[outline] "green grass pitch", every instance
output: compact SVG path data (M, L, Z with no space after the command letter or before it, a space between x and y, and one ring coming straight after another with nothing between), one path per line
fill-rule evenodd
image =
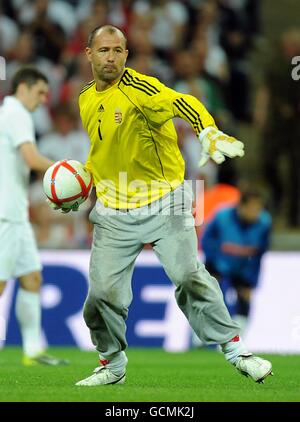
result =
M45 366L25 367L21 365L21 350L17 348L6 348L0 351L0 402L19 402L35 401L46 402L82 402L86 401L109 402L205 402L213 401L220 402L244 401L251 402L267 402L300 401L300 356L283 356L277 355L267 356L273 363L274 377L268 377L264 384L260 385L241 375L229 364L225 360L221 354L211 350L194 350L184 353L168 353L158 349L128 349L129 363L127 369L127 379L124 385L92 387L74 387L75 382L90 375L92 370L97 366L97 354L92 352L85 352L70 348L58 348L49 350L53 354L70 359L70 365L63 367L49 367Z

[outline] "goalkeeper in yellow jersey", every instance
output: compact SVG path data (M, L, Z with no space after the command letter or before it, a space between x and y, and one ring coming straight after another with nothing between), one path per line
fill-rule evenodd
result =
M191 212L191 192L184 180L184 162L178 147L176 132L171 118L181 117L191 124L203 147L204 153L200 160L203 165L209 157L219 164L227 157L243 157L243 144L218 130L213 118L197 98L179 93L165 86L155 78L140 74L125 66L128 53L125 36L117 27L105 26L94 29L90 34L86 53L95 78L83 88L78 99L82 123L90 138L91 146L86 165L93 176L97 194L97 202L89 217L94 226L94 235L90 266L90 286L84 309L84 319L91 332L92 340L100 356L100 366L87 378L77 382L77 386L87 386L124 383L127 361L125 350L127 346L125 334L128 309L132 299L131 280L135 260L145 244L150 243L169 277L176 286L176 298L178 305L201 340L207 344L217 343L221 346L226 358L241 372L259 383L272 372L271 363L248 352L239 336L239 327L233 322L226 309L218 283L197 259L197 240Z

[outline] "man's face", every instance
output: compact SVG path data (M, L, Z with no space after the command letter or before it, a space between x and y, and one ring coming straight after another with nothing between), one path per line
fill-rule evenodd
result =
M35 83L35 84L31 86L27 86L26 84L23 84L23 92L24 104L27 109L32 112L33 111L39 106L46 103L49 90L48 84L44 81L40 80Z
M110 33L106 31L100 31L94 38L93 43L91 48L87 47L86 52L88 59L91 63L94 74L98 79L109 83L119 79L123 72L128 54L128 50L126 50L124 38L118 33Z
M263 209L263 205L261 201L253 198L254 199L250 199L247 203L241 204L239 205L238 210L239 215L241 219L248 223L254 223L258 218Z

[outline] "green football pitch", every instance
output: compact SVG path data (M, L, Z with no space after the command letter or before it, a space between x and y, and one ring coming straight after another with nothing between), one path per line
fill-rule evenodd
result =
M300 401L300 356L283 356L279 355L267 356L273 363L274 377L268 377L263 385L257 384L248 378L242 376L229 364L224 359L221 353L211 350L194 350L184 353L168 353L158 349L128 349L129 363L127 369L127 379L124 385L118 385L94 387L74 387L75 382L90 375L92 370L97 366L97 353L85 352L70 348L64 348L50 349L51 354L70 359L70 365L63 367L51 367L47 366L25 367L21 365L21 350L17 348L6 348L0 351L0 401L19 402L37 401L42 402L82 402L86 401L103 402L205 402L213 401L218 402L246 401L251 402L267 402Z

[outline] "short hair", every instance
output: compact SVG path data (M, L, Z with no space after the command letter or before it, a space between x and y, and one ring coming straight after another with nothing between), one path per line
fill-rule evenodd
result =
M36 68L32 66L25 66L21 68L15 73L15 74L12 79L12 93L15 94L19 85L22 83L24 83L29 87L36 84L39 80L41 80L48 84L48 78L41 71Z
M93 29L90 33L88 39L87 45L90 49L92 47L93 41L97 32L101 29L111 34L114 34L119 32L123 35L125 43L125 48L127 45L127 39L124 33L120 28L110 25L106 25L102 26L99 26Z
M252 187L246 186L248 187L242 187L241 189L240 204L246 204L250 202L252 200L256 200L260 202L264 205L266 201L266 197L265 193L261 188L257 187Z

